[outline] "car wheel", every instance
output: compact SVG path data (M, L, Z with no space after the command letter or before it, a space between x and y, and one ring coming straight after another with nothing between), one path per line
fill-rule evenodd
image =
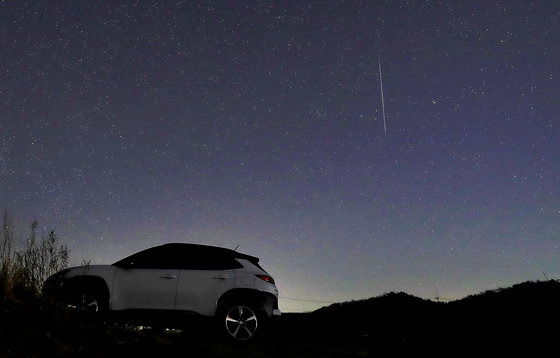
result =
M231 340L239 342L252 340L260 329L263 322L260 313L252 305L238 304L229 305L222 316L222 323L227 337Z
M92 314L100 312L105 311L107 307L105 300L98 294L94 290L83 287L79 287L69 294L67 305L67 309L73 312L88 314Z

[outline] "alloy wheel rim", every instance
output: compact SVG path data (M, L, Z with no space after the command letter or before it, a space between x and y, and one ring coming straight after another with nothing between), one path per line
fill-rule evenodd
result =
M68 309L81 312L98 312L99 308L98 302L94 296L86 293L82 291L77 298L77 302L68 304Z
M237 340L246 340L252 337L256 332L258 325L258 320L256 315L252 309L246 306L233 306L226 315L225 322L226 330L230 336Z

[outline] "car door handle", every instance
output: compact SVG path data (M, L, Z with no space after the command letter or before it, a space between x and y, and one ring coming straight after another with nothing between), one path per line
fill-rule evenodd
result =
M231 277L227 275L217 275L212 277L215 279L222 279L220 280L228 279Z
M164 276L160 276L160 278L167 279L174 279L177 277L174 275L162 275Z

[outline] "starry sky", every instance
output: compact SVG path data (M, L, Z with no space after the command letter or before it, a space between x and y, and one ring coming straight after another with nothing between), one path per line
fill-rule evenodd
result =
M403 291L425 298L451 299L524 281L560 277L560 2L556 1L150 1L0 1L0 210L8 210L25 237L29 223L37 219L42 231L54 229L71 250L71 263L111 263L136 251L167 242L193 242L227 247L260 257L262 265L276 278L283 311L307 311L329 303L370 297L392 291ZM382 110L380 66L384 92Z

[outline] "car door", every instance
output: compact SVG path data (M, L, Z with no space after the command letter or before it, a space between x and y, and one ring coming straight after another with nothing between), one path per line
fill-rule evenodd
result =
M212 256L211 252L200 252L196 255L189 254L185 256L178 284L177 291L176 309L181 310L195 312L202 315L211 316L215 314L218 299L226 292L234 287L235 281L235 273L233 269L242 267L239 263L232 258L229 259L218 256Z
M167 259L167 253L159 248L154 248L143 251L124 260L121 263L116 271L113 285L112 310L135 309L175 310L175 300L180 271L171 261Z

